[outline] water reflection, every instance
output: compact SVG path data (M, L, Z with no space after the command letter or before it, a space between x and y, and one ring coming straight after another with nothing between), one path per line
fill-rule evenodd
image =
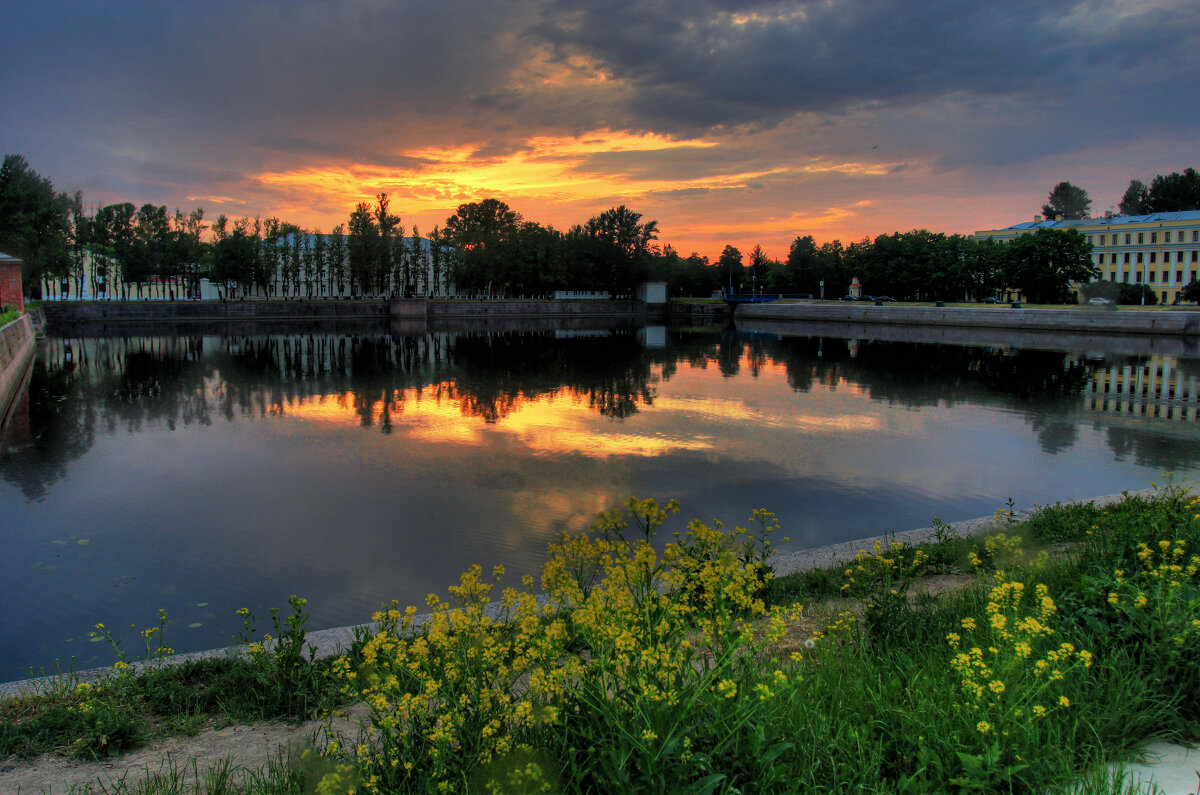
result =
M1185 357L1092 353L711 330L674 330L649 336L631 328L399 334L378 330L348 334L312 327L301 333L51 338L38 354L26 404L0 458L0 522L6 547L0 596L8 609L0 633L0 680L78 649L94 621L123 626L166 606L189 631L171 641L178 649L218 645L229 639L231 611L246 605L260 612L298 592L310 597L316 627L356 622L388 598L419 601L471 563L506 563L513 572L533 570L554 532L585 527L595 513L632 494L680 497L688 515L737 521L763 505L780 513L795 546L810 546L926 524L935 514L950 520L988 513L1010 496L1025 504L1139 487L1169 468L1185 475L1200 467L1196 360Z

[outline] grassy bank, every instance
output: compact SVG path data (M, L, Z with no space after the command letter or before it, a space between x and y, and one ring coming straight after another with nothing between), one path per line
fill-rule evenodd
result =
M86 756L119 751L158 733L194 729L206 720L246 720L278 715L299 718L352 699L367 705L369 741L352 748L333 741L259 773L244 789L259 792L428 792L1053 792L1067 787L1108 759L1121 758L1147 737L1195 738L1200 725L1200 498L1165 488L1153 499L1132 498L1111 507L1055 506L1018 525L1000 510L992 534L964 540L948 530L931 546L878 545L844 567L771 578L769 568L776 522L760 511L746 530L693 523L672 531L676 506L631 501L625 511L604 516L588 535L557 540L539 582L503 590L477 567L421 609L432 616L418 626L416 607L389 606L346 656L325 663L303 654L304 604L296 599L286 621L275 616L273 641L254 640L252 616L244 616L245 656L135 675L119 665L110 680L91 688L66 679L42 696L0 703L0 754L26 755L50 748ZM162 623L145 635L150 656L161 648ZM240 792L227 776L203 791ZM141 791L171 791L169 781ZM1114 791L1096 780L1089 791Z

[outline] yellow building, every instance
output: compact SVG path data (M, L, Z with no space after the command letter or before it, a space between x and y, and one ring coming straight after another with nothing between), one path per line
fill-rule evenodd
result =
M1180 289L1197 278L1200 267L1200 211L1183 211L1134 216L1109 215L1105 217L1074 220L1045 220L1039 215L1031 221L1000 229L979 231L973 236L978 239L1010 240L1021 234L1043 229L1072 229L1084 235L1093 246L1092 260L1100 273L1099 280L1134 284L1145 284L1157 292L1160 304L1176 303Z

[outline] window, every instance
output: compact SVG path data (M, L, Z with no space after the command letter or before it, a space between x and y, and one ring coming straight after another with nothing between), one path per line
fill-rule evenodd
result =
M1109 281L1111 282L1115 282L1116 280L1116 274L1117 273L1113 272L1109 274Z
M1149 263L1157 263L1157 252L1151 251L1149 257Z
M1193 250L1191 253L1190 261L1194 263L1198 261L1198 255L1200 252Z
M1161 295L1161 303L1166 305L1167 301L1167 292L1162 290ZM1156 416L1159 408L1156 404L1155 409Z
M1192 230L1192 242L1200 242L1200 230Z
M1131 242L1131 236L1130 232L1125 234L1125 239L1124 241L1125 245L1129 245Z
M1129 264L1130 262L1130 255L1127 251L1123 256L1123 260L1124 264Z
M1139 264L1143 263L1143 252L1137 252L1136 255L1136 262Z
M1151 232L1151 236L1150 241L1153 244L1157 243L1157 232ZM1139 242L1141 242L1140 240L1139 238Z
M1192 269L1191 274L1191 281L1196 281L1197 279L1197 271Z
M1105 245L1106 239L1106 235L1102 234L1100 235L1099 236L1099 245Z
M1141 283L1142 279L1142 274L1140 271L1135 273L1135 279L1136 283Z
M1122 282L1128 284L1129 282L1129 273L1125 272L1122 277Z
M1176 284L1183 284L1183 276L1184 270L1176 270Z
M1176 252L1176 261L1180 263L1184 261L1184 252L1181 250Z
M1150 283L1155 283L1156 279L1156 272L1150 270L1148 277Z
M1171 242L1171 231L1167 230L1169 231L1164 231L1164 243L1168 243Z
M1140 232L1138 233L1137 234L1137 243L1140 245L1144 243L1144 233Z

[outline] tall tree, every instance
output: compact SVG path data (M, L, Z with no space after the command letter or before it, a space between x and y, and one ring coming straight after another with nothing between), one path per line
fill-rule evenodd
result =
M378 238L376 242L374 255L376 260L374 267L376 276L375 291L380 294L389 293L387 281L392 278L394 240L399 239L402 245L404 233L400 217L390 214L388 210L390 201L386 193L382 192L377 195L374 211L374 220ZM406 278L403 287L406 295L412 294ZM399 285L393 284L391 289L396 289Z
M132 265L135 232L133 222L137 210L132 203L108 204L96 211L93 220L91 237L93 260L98 271L98 293L113 295L120 283L120 293L123 298L127 292L126 270Z
M336 286L339 297L343 294L346 282L348 261L346 238L344 225L338 224L326 238L329 286L329 290L331 297Z
M439 296L446 260L443 248L443 237L439 226L435 225L429 236L430 246L429 254L430 264L430 272L432 284L432 296Z
M651 249L650 243L657 238L657 222L652 220L643 223L641 214L622 205L590 218L585 228L587 234L594 243L600 278L612 295L631 294L639 280L644 278Z
M761 246L756 244L750 255L750 259L747 270L751 278L751 286L753 291L761 291L765 284L769 265L771 261Z
M819 295L819 285L821 278L818 272L819 254L814 238L810 235L796 237L791 244L786 265L787 291L810 294L815 296Z
M717 264L723 274L727 275L728 290L730 294L738 292L740 288L743 268L743 256L739 250L731 244L727 244L724 248Z
M1149 201L1149 189L1141 180L1132 179L1119 204L1119 212L1123 215L1142 215L1151 213Z
M1008 244L1005 280L1008 285L1018 287L1029 301L1035 303L1065 303L1071 299L1070 282L1092 279L1098 272L1091 262L1092 245L1083 235L1074 230L1040 229L1032 234L1020 235Z
M373 282L377 263L378 229L371 206L365 202L359 202L350 216L348 225L349 235L347 245L351 286L352 292L366 293Z
M1158 175L1152 181L1148 191L1147 204L1149 208L1148 212L1174 212L1200 209L1200 174L1193 168L1188 168L1182 173L1176 172L1166 175Z
M32 294L40 290L44 278L67 276L71 268L70 239L71 197L64 193L55 193L51 179L40 176L21 155L7 154L0 166L0 251L20 257L23 262L23 278L26 290Z
M478 202L459 205L455 213L447 218L443 231L444 241L458 249L454 259L451 277L459 288L480 292L492 284L503 265L503 251L516 234L521 217L505 203L495 198L488 198Z
M1042 212L1048 220L1052 220L1060 216L1064 219L1081 219L1089 217L1091 201L1086 191L1082 188L1075 186L1069 182L1063 181L1054 186L1049 195L1047 204L1042 206Z

